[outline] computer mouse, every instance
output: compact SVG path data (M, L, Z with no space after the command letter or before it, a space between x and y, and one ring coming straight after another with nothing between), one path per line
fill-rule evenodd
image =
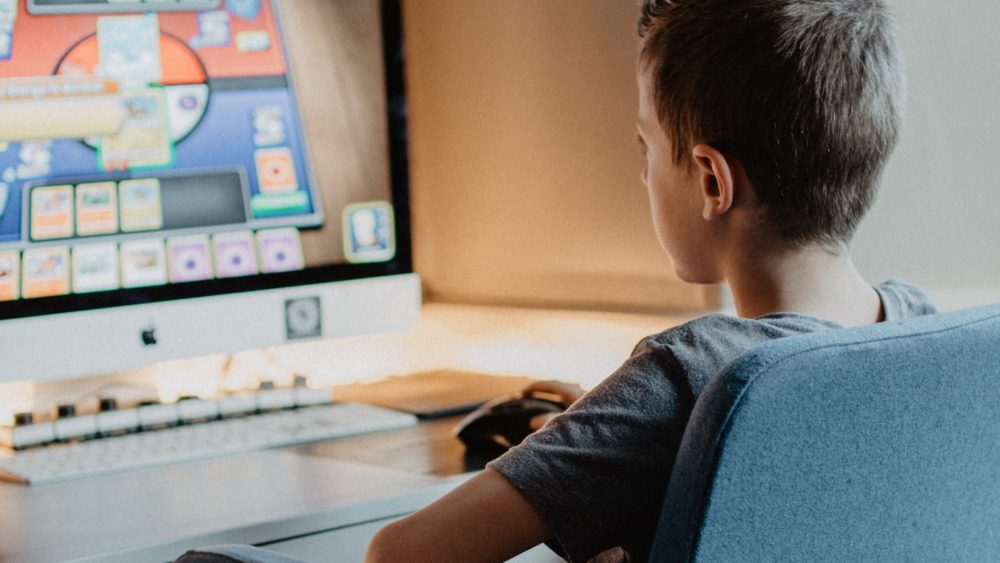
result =
M468 415L456 426L455 433L469 450L500 449L508 449L518 444L532 432L530 420L537 415L551 413L560 413L565 410L565 405L559 402L548 400L535 396L507 395L489 401Z

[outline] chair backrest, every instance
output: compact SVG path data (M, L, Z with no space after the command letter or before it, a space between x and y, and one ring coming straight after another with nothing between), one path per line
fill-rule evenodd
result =
M712 381L697 401L672 472L650 561L848 561L871 560L911 561L1000 560L1000 304L908 320L779 339L749 351Z

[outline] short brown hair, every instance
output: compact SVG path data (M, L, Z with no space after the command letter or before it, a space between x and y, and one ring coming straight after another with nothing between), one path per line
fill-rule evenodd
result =
M694 144L708 143L742 164L776 234L795 243L847 243L873 200L885 164L896 143L902 117L903 79L894 24L881 0L644 0L639 26L642 48L639 63L651 72L657 118L675 147L674 161L685 162Z

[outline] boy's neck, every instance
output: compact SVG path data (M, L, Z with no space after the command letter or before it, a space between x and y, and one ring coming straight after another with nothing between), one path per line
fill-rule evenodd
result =
M878 295L857 271L846 249L836 250L816 245L813 246L762 250L745 248L731 262L726 278L731 287L738 315L747 318L755 318L772 313L793 312L829 320L844 326L857 326L881 321L884 315Z

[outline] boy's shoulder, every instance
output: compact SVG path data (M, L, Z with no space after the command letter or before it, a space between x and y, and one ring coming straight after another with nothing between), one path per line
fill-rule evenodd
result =
M646 337L634 348L633 357L644 356L666 359L680 369L695 391L742 354L752 348L768 341L787 336L837 328L837 324L813 317L794 313L780 313L756 319L749 319L722 313L715 313L702 316L657 334Z
M636 347L632 356L650 355L654 357L668 356L687 376L691 382L709 379L743 353L756 346L777 338L841 328L837 323L811 316L792 312L781 312L750 319L722 313L708 314L645 338ZM893 321L937 312L937 308L925 292L917 286L898 279L891 279L874 287L882 302L886 320Z
M889 321L900 320L911 317L937 313L939 310L931 297L922 289L916 285L897 278L892 278L887 281L875 287L882 301L885 319Z

